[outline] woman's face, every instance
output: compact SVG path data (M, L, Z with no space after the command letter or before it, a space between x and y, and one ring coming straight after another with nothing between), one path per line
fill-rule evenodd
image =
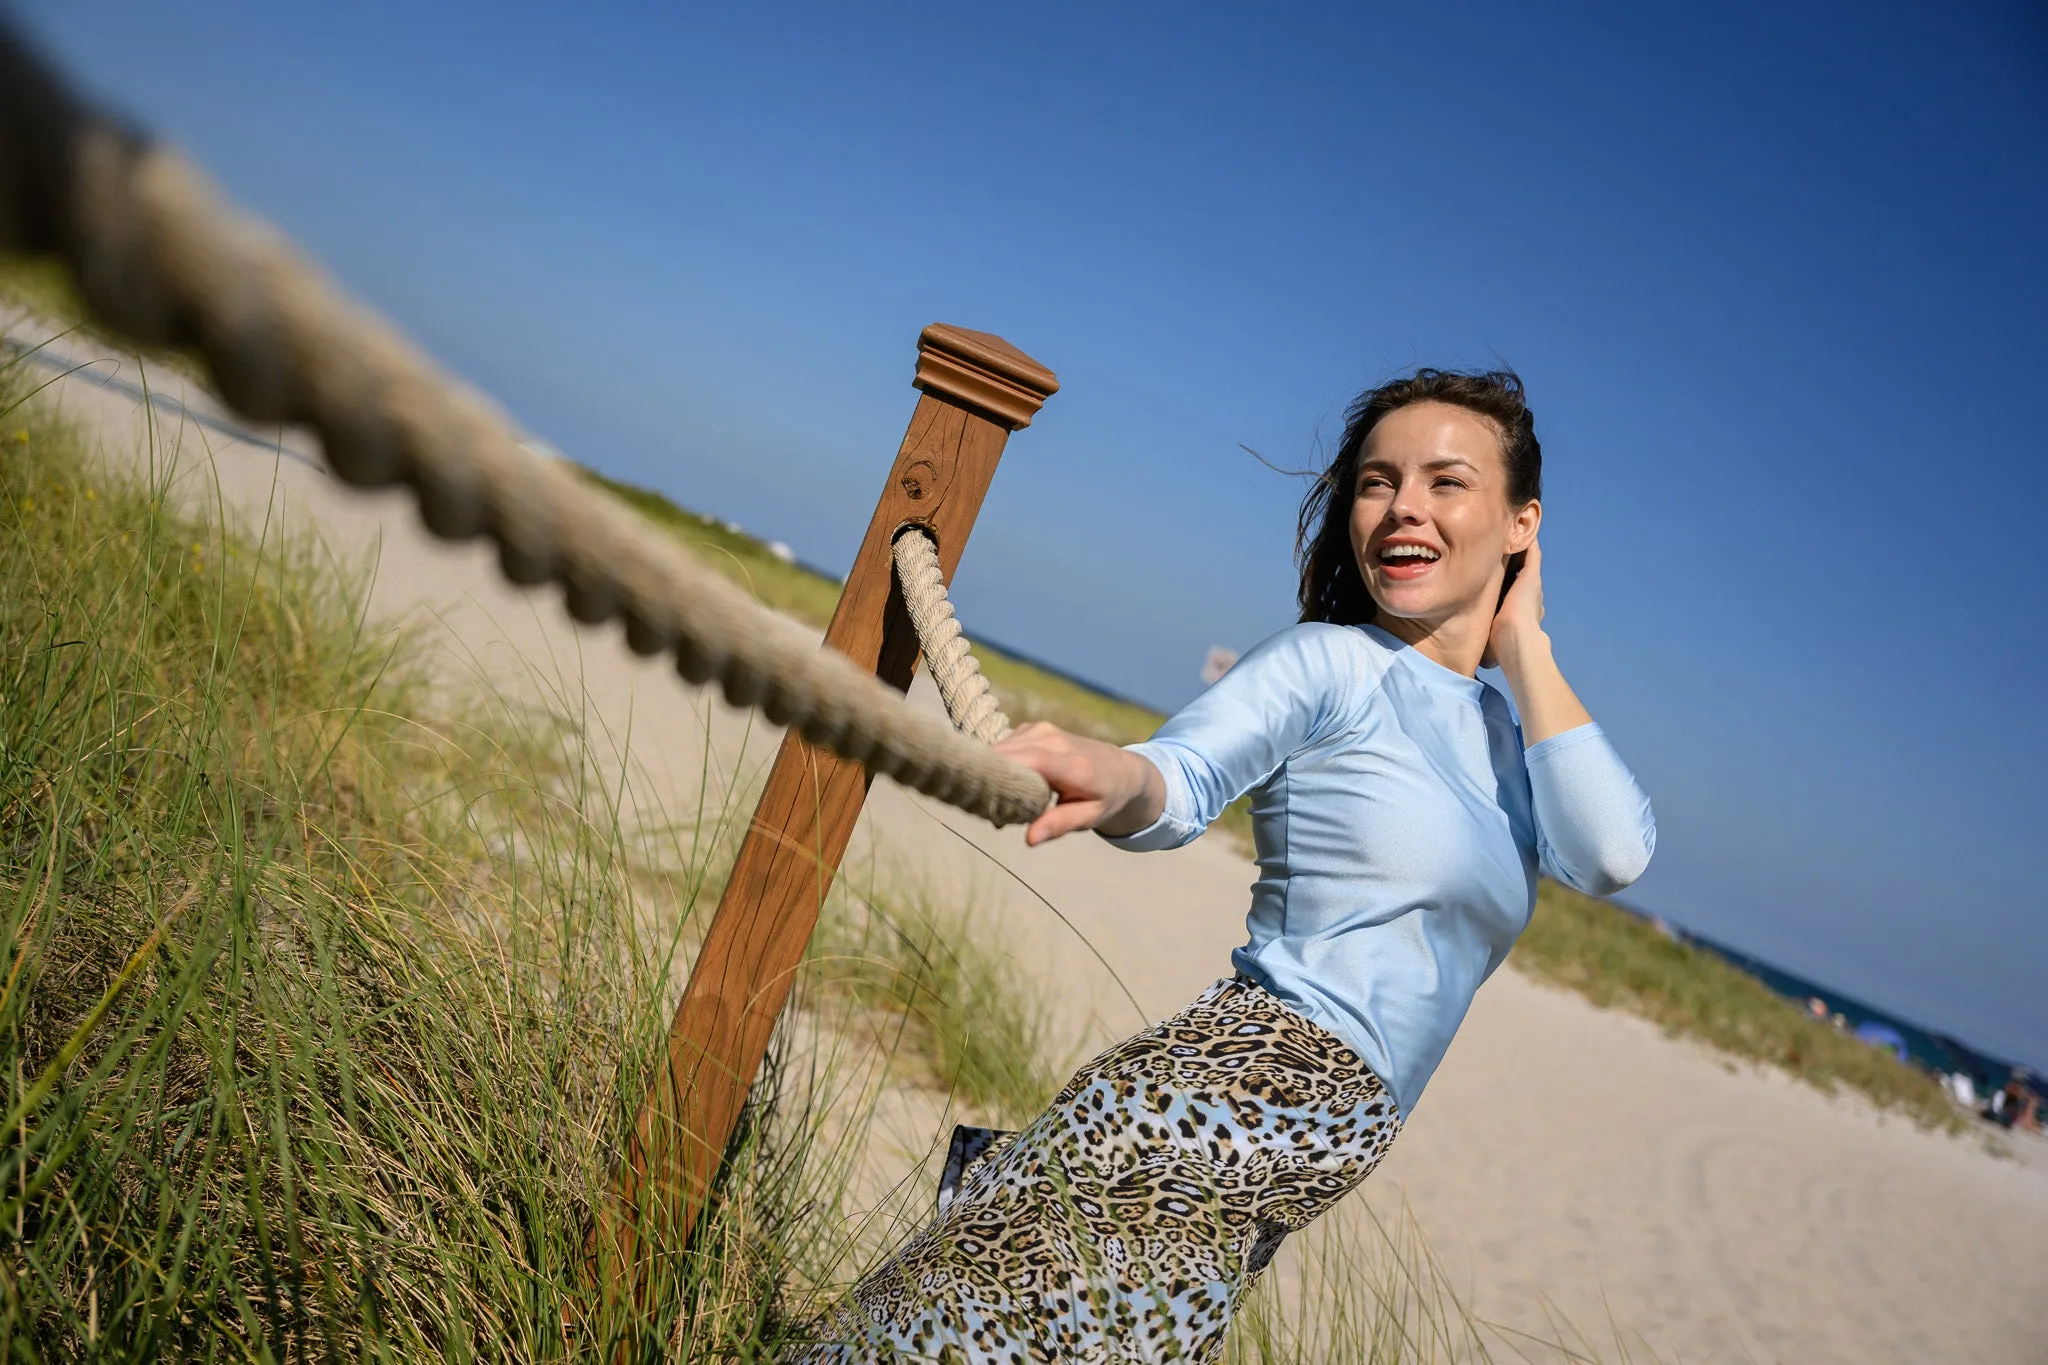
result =
M1462 612L1482 611L1490 622L1499 596L1506 556L1528 549L1540 520L1540 506L1510 507L1501 435L1490 419L1452 403L1424 402L1404 406L1378 421L1361 452L1357 489L1349 530L1359 568L1372 596L1384 614L1432 629Z

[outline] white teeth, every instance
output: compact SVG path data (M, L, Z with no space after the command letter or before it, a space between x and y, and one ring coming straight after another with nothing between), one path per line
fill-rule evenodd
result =
M1382 560L1406 557L1418 557L1433 561L1440 558L1439 552L1424 546L1408 544L1398 544L1384 547L1380 553Z

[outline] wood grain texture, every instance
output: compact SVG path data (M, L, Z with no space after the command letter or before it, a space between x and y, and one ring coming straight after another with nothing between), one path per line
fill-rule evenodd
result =
M673 1022L665 1061L650 1078L612 1206L593 1250L608 1263L598 1268L607 1286L645 1295L655 1291L654 1248L682 1249L704 1204L862 807L871 777L864 768L790 734L780 748ZM901 527L918 524L932 534L945 577L952 578L1008 437L1057 386L1051 373L998 338L935 325L922 336L916 383L923 391L826 633L825 642L897 689L908 689L920 657L915 631L893 580L890 543Z

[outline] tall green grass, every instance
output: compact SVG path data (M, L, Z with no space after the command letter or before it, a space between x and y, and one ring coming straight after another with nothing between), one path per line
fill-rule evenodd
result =
M163 481L138 486L89 471L70 433L0 400L0 912L7 952L0 974L0 1337L20 1359L607 1359L616 1340L672 1360L752 1358L774 1341L783 1293L808 1245L797 1214L832 1205L805 1162L806 1097L762 1090L713 1222L692 1249L666 1248L673 1292L651 1308L591 1309L583 1246L674 997L678 907L643 903L635 849L569 727L482 696L445 708L400 641L365 634L359 585L305 540L253 543L166 507ZM714 874L703 861L668 870L687 889Z
M898 1075L955 1096L977 1115L999 1124L1019 1125L1045 1107L1068 1074L1054 1056L1055 1021L1044 991L1020 986L1020 972L995 937L976 930L978 916L972 900L941 900L902 869L879 875L872 866L864 874L843 872L810 948L821 990L844 997L865 1009L871 1029L916 1065L902 1068Z
M20 309L48 319L75 324L84 323L84 310L75 288L61 264L52 257L0 256L0 298Z

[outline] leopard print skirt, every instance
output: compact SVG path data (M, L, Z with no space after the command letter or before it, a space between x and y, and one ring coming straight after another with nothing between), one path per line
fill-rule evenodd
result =
M1233 1311L1289 1232L1302 1228L1366 1178L1390 1147L1401 1121L1390 1093L1347 1045L1245 978L1220 981L1180 1013L1084 1065L1040 1116L1020 1133L956 1146L940 1215L858 1284L789 1365L852 1365L856 1362L1208 1362L1218 1358Z

